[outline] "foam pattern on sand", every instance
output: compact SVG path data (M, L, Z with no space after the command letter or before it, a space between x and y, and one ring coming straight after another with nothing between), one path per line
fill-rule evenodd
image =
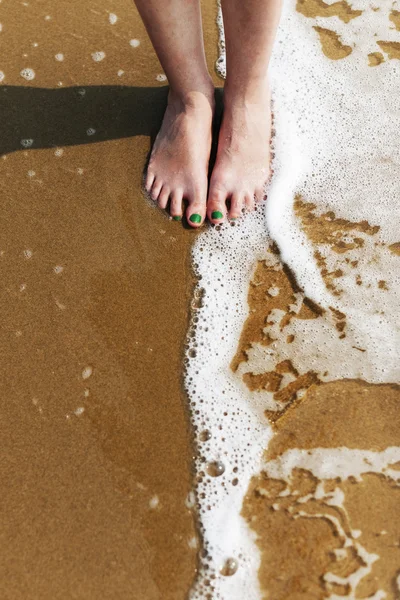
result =
M372 383L395 382L399 379L398 357L399 347L398 308L399 256L390 249L398 245L400 152L399 63L385 54L385 60L373 69L368 65L368 55L381 49L377 41L400 42L400 33L394 29L389 18L393 2L382 1L378 12L367 2L358 0L351 6L362 13L345 24L338 16L309 18L296 12L294 1L285 3L270 71L276 134L274 140L274 174L265 208L239 223L206 230L196 241L192 256L199 281L188 348L186 383L200 450L196 463L197 493L205 551L191 599L254 600L262 597L257 577L259 559L254 540L239 512L251 477L261 470L263 452L272 433L264 414L265 407L274 409L273 396L267 389L253 394L228 367L237 349L241 329L248 314L247 295L249 283L257 261L264 258L272 267L281 268L278 258L266 252L270 236L278 245L282 260L289 266L301 290L293 314L298 313L304 295L313 300L325 316L310 320L294 319L282 335L279 310L272 315L269 332L274 342L267 347L255 344L248 353L245 370L253 373L269 371L282 360L291 360L298 372L311 368L323 380L360 377ZM333 30L352 51L340 60L329 60L322 50L318 31L312 26ZM335 325L334 310L346 316L346 335L339 336ZM221 53L216 67L225 75L225 60L222 21L219 15ZM297 341L289 347L286 343L288 332ZM236 567L230 571L223 567L229 559Z

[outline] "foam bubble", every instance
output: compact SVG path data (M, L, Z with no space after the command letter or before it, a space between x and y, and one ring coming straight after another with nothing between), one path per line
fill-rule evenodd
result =
M106 56L104 51L96 51L91 54L93 61L98 62L102 61L105 57Z
M5 75L3 71L0 71L0 82L1 82L5 79Z
M30 81L34 79L35 77L35 73L33 69L29 68L23 68L20 73L21 77L22 77L28 81Z
M131 39L129 43L130 43L131 47L135 48L139 46L140 45L140 41L137 39Z
M58 53L55 55L55 59L60 62L64 61L64 54L62 53Z
M88 366L84 368L82 372L82 379L86 380L87 379L91 376L93 372L93 368L90 366Z
M109 23L113 25L114 24L117 22L118 18L116 14L112 13L110 13L109 16Z

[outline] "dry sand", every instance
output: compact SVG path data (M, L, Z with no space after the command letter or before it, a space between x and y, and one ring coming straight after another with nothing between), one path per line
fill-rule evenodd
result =
M197 557L196 517L185 503L191 488L191 443L188 415L181 383L183 354L191 293L190 246L195 232L170 221L145 200L141 192L141 178L152 135L156 134L167 94L160 67L132 1L99 3L84 1L71 10L71 2L4 2L1 7L2 43L0 101L2 120L0 169L2 199L1 222L2 323L0 349L2 362L0 423L2 444L0 475L2 494L0 546L0 595L2 599L110 598L183 599L195 575ZM211 69L217 53L217 33L213 1L205 2L206 40ZM34 70L35 79L25 80L19 73L26 68ZM103 60L95 61L91 54L105 52Z

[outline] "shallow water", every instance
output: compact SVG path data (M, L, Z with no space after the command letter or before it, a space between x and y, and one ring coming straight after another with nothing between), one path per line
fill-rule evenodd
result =
M398 261L399 89L397 50L400 34L393 20L397 9L390 1L374 6L366 2L328 4L308 1L285 4L270 72L273 93L274 137L274 173L265 206L244 222L203 233L195 243L193 254L203 289L203 306L199 311L193 344L197 354L190 361L186 382L198 429L208 427L212 437L201 446L197 467L206 554L203 573L193 591L192 598L204 597L204 581L213 571L213 598L395 598L398 594L398 534L400 522L395 507L398 501L399 393ZM226 470L217 480L205 477L202 461L223 461ZM239 567L232 577L222 574L226 559L236 559ZM223 29L220 21L220 56L217 65L223 75L225 67ZM281 439L279 463L269 459L269 449ZM312 409L316 394L324 409L315 414ZM294 425L301 414L307 415L298 431ZM395 425L386 428L388 413ZM377 509L386 496L385 511ZM300 437L307 437L306 453ZM374 454L377 445L383 456Z

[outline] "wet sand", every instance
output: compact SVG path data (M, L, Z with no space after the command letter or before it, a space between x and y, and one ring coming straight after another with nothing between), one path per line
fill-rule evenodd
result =
M299 600L334 598L397 598L400 557L400 535L398 470L400 463L392 459L385 468L374 470L372 461L378 455L400 446L400 386L395 384L373 385L359 379L340 379L327 383L321 380L322 375L312 368L302 373L295 368L291 360L283 360L271 371L253 373L248 354L257 344L267 347L274 342L269 333L273 311L281 311L280 330L285 338L285 329L293 319L307 320L323 319L325 311L304 296L298 313L294 315L295 294L302 294L286 265L271 266L264 260L257 264L250 286L248 298L250 314L243 328L238 350L231 365L252 392L272 391L275 409L265 409L265 416L274 427L274 434L264 454L265 468L259 476L253 477L243 504L242 514L257 536L257 544L261 552L261 563L258 575L264 598ZM297 210L307 234L317 246L317 242L328 244L345 265L348 260L345 254L354 248L342 242L349 230L356 235L361 229L365 235L373 235L377 231L366 222L358 223L335 219L335 214L327 220L313 214L313 209L297 200ZM362 476L343 476L339 467L336 476L317 476L313 471L313 453L320 453L322 448L331 457L344 449L358 452L366 467ZM292 459L289 480L268 474L268 466L288 455L291 450L298 454ZM332 309L339 339L346 338L346 315ZM330 279L322 269L321 273L329 290L340 293L331 283L340 279L340 272ZM295 336L288 335L285 342L290 348ZM270 248L270 256L280 255L274 246ZM351 457L346 459L350 465L357 460ZM352 267L357 274L357 263ZM299 462L303 455L305 464Z
M134 6L128 2L81 3L75 11L68 2L4 3L1 12L3 50L0 68L4 75L0 90L2 113L1 155L2 231L0 254L2 279L1 306L2 403L0 421L2 447L0 478L2 489L0 571L0 596L5 599L107 598L184 599L196 573L198 539L195 512L186 502L192 487L191 457L193 452L185 395L182 390L182 360L188 322L192 283L189 249L195 232L170 221L146 201L141 192L142 173L152 137L156 133L165 104L166 90L161 69ZM214 2L204 3L206 42L211 70L218 52ZM24 79L19 73L26 68L34 70L34 79Z
M133 4L126 0L101 6L87 1L71 14L71 3L43 1L40 5L3 3L1 14L3 54L0 99L3 117L1 138L2 239L0 248L2 325L0 346L3 368L0 424L3 449L0 472L2 490L0 570L0 596L7 599L99 598L184 599L196 575L200 544L192 495L192 456L196 451L190 429L187 401L182 389L183 359L193 288L189 250L197 233L169 220L146 200L141 191L142 174L150 145L162 117L167 92L162 71ZM249 312L231 368L252 393L272 392L274 407L265 404L265 424L273 423L274 437L265 452L265 470L251 481L241 512L256 536L261 555L259 578L265 599L306 600L353 594L349 577L364 567L366 556L380 555L355 592L362 599L383 588L388 599L396 599L399 558L398 490L391 475L369 472L358 478L318 478L310 468L292 468L290 482L269 475L270 465L290 451L314 453L324 449L333 454L343 447L369 454L399 445L398 385L371 385L359 379L327 381L310 366L301 373L290 360L283 360L271 371L253 371L249 355L253 347L270 345L274 311L283 311L279 326L289 348L295 339L284 330L295 319L310 321L327 317L319 306L303 296L299 312L292 311L302 293L289 269L279 261L279 250L272 245L268 260L257 263L249 290ZM344 266L360 274L346 253L363 248L366 237L374 240L379 228L374 223L343 221L334 214L321 215L307 199L298 197L293 208L316 252L315 257L327 289L339 298ZM307 17L334 15L346 23L357 13L346 3L299 0L297 10ZM209 65L212 74L217 54L216 8L213 1L204 2L204 26ZM352 49L342 44L334 31L318 28L322 51L330 60L342 60ZM338 339L346 339L346 315L332 308L330 316ZM337 263L330 270L318 249L326 244ZM33 69L35 78L25 80L20 70ZM383 277L375 283L383 291L386 283ZM378 65L382 59L376 54L369 64ZM392 11L392 21L397 28L398 11ZM325 580L328 571L337 579ZM389 246L398 255L397 243Z

